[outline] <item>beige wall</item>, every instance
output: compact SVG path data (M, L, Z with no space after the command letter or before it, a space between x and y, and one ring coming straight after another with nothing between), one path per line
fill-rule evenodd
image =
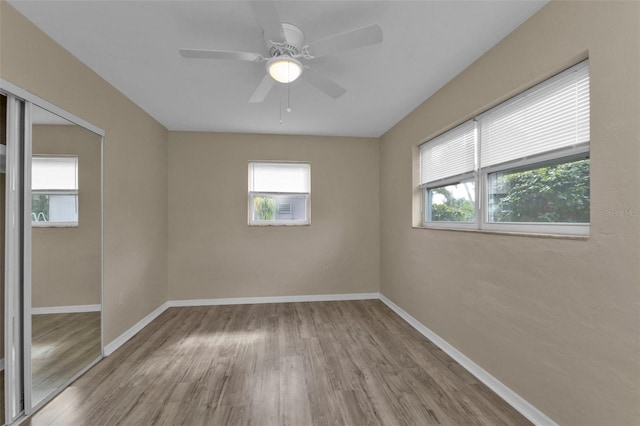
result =
M640 423L640 267L640 230L638 185L640 181L640 2L552 2L384 135L381 144L381 220L382 262L381 287L384 294L558 423L580 425L628 425ZM417 229L412 229L412 190L418 170L412 164L416 144L536 82L588 56L590 60L591 84L591 238L579 241ZM609 210L632 210L632 216L611 217Z
M101 272L100 231L100 166L101 138L97 135L76 125L32 125L33 155L74 155L78 157L78 204L79 222L78 227L32 227L32 307L43 307L101 304L100 276Z
M0 76L95 125L105 130L104 155L104 220L104 267L104 307L105 311L104 342L110 342L167 300L167 130L60 46L49 38L4 1L0 1ZM124 293L124 304L117 304L120 293Z
M169 132L169 299L178 299L271 296L371 292L379 292L379 145L377 139ZM311 162L311 225L299 227L248 227L247 222L248 164L249 160L286 160L307 161Z

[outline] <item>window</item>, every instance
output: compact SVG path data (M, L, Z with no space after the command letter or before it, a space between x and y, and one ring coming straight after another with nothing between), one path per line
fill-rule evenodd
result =
M476 190L475 176L476 172L476 130L474 121L469 121L440 136L421 146L421 176L426 193L425 199L426 203L425 209L427 223L437 223L441 226L466 228L475 226L476 216L475 194Z
M466 228L521 232L535 232L585 235L589 234L590 196L589 146L590 140L589 75L588 60L579 64L429 141L420 146L421 172L421 187L423 191L423 225L429 227Z
M306 225L310 223L310 163L282 162L249 162L249 225Z
M78 157L56 156L33 156L32 161L32 226L78 226Z

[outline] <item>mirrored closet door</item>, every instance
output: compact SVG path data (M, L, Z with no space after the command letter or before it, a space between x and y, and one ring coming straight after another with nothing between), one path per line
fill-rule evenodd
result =
M102 274L101 231L101 136L33 104L31 114L32 124L31 177L31 403L34 408L101 355L101 278Z
M0 409L4 408L5 423L11 424L32 413L59 393L85 371L102 358L102 280L103 272L102 239L102 157L103 131L67 112L0 78L0 211L0 237L3 241L0 253L0 283L3 287L4 353L4 383L0 388L5 393L0 398Z
M6 164L7 142L7 96L0 92L0 332L2 335L0 338L0 351L3 362L2 368L4 373L4 346L5 323L4 319L5 315L4 303L5 287L5 244L6 240L5 236L6 200ZM5 419L5 409L4 374L0 375L0 423L3 423L1 419Z
M29 118L27 114L27 102L7 92L0 91L0 108L2 131L2 151L0 157L0 172L2 215L2 269L4 301L3 312L4 331L3 360L4 373L3 402L5 423L9 424L21 416L24 411L24 394L23 353L24 329L22 325L23 309L24 267L23 263L24 209L24 151L26 144Z

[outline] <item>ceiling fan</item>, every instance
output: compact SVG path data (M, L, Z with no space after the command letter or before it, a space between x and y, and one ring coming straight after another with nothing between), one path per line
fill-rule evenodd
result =
M250 2L257 16L258 24L262 27L267 49L266 54L235 51L192 49L179 49L181 57L192 59L226 59L259 63L266 62L266 74L249 99L249 103L258 103L264 100L277 81L281 83L290 83L300 77L332 98L337 98L343 95L346 90L335 82L302 62L327 55L334 54L379 43L383 41L382 28L376 24L350 31L307 44L302 30L295 25L281 22L275 1L271 0L255 0Z

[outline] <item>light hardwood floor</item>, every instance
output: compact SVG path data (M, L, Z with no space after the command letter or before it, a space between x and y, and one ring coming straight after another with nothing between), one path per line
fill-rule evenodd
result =
M82 313L47 314L32 315L32 398L35 405L46 397L94 360L101 355L100 312L84 312Z
M169 309L112 355L100 362L24 424L31 425L265 425L419 425L436 424L459 425L523 425L529 422L378 300L359 301L220 306Z
M5 411L4 390L4 371L0 371L0 424L4 424L5 415Z

